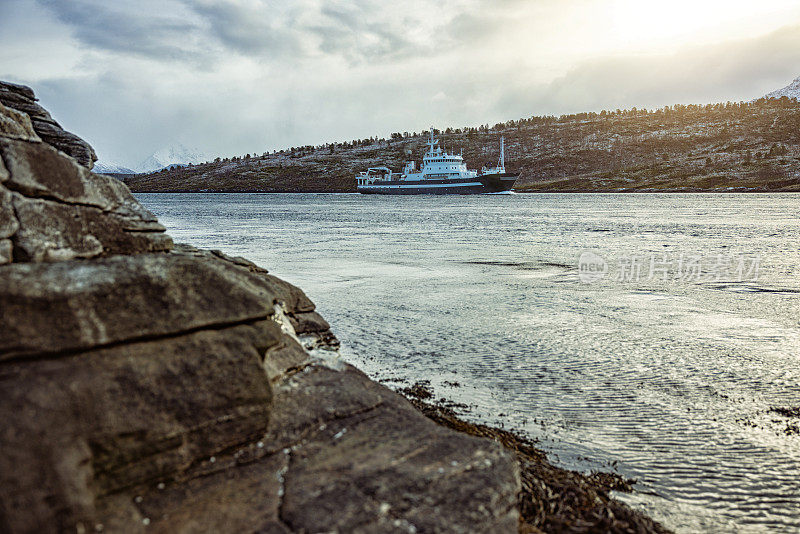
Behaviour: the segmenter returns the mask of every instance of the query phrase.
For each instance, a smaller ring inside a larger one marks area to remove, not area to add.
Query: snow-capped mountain
[[[137,172],[144,173],[156,171],[160,170],[166,167],[177,166],[184,166],[190,164],[196,164],[206,161],[208,158],[196,149],[190,149],[180,143],[178,143],[158,150],[136,167]]]
[[[773,98],[780,98],[784,96],[795,99],[800,100],[800,77],[797,77],[792,83],[785,87],[767,94],[764,98],[770,99]]]
[[[135,174],[136,171],[129,168],[114,164],[108,164],[98,161],[94,165],[92,171],[96,173],[105,174]]]

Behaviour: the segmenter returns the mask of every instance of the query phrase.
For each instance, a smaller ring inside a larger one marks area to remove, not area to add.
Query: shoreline
[[[587,531],[594,532],[643,532],[668,533],[672,532],[660,523],[641,512],[614,498],[610,492],[633,493],[636,480],[626,479],[619,474],[593,470],[589,475],[553,465],[548,459],[546,453],[537,448],[535,442],[512,429],[508,430],[466,420],[441,400],[436,401],[433,393],[424,382],[416,382],[412,386],[399,388],[395,391],[407,399],[418,411],[439,425],[460,433],[492,440],[502,445],[505,449],[513,454],[520,468],[522,483],[518,497],[519,523],[519,533]]]
[[[594,190],[590,191],[578,190],[531,190],[519,191],[513,190],[508,192],[515,195],[568,194],[607,195],[623,194],[627,195],[638,194],[646,195],[661,194],[795,194],[800,193],[800,185],[797,190],[756,190],[748,189],[726,190],[636,190],[628,191]],[[366,196],[354,191],[269,191],[235,190],[204,191],[192,190],[170,190],[148,191],[131,189],[132,194],[261,194],[300,194],[331,195],[355,195]],[[443,195],[366,195],[380,197],[417,197],[422,196],[439,197]],[[461,197],[498,195],[496,192],[487,194],[467,195],[445,195],[446,196]]]

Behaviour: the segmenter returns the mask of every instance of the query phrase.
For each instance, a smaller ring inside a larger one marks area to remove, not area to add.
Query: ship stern
[[[513,187],[520,173],[500,173],[498,174],[492,174],[480,176],[478,178],[484,186],[486,192],[499,192],[510,191]]]

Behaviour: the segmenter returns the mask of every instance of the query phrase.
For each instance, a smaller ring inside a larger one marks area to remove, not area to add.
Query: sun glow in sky
[[[580,111],[752,99],[783,86],[800,74],[800,0],[403,0],[121,0],[0,0],[0,79],[31,85],[57,120],[92,143],[104,161],[132,166],[162,147],[179,142],[211,155],[230,155],[424,129],[430,126],[468,126],[538,115]]]
[[[608,35],[618,51],[636,53],[671,50],[679,46],[708,44],[728,39],[753,37],[781,26],[788,20],[797,20],[800,15],[800,3],[796,0],[680,0],[659,1],[638,0],[615,0],[598,2],[611,16],[613,22]]]

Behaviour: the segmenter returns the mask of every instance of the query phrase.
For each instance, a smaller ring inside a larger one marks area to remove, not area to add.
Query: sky
[[[532,116],[637,107],[655,108],[673,104],[749,100],[786,85],[800,75],[800,0],[402,0],[0,0],[0,79],[29,85],[60,124],[93,144],[101,161],[133,167],[157,150],[179,142],[213,157],[257,153],[294,146],[388,135],[392,132],[486,124]]]

